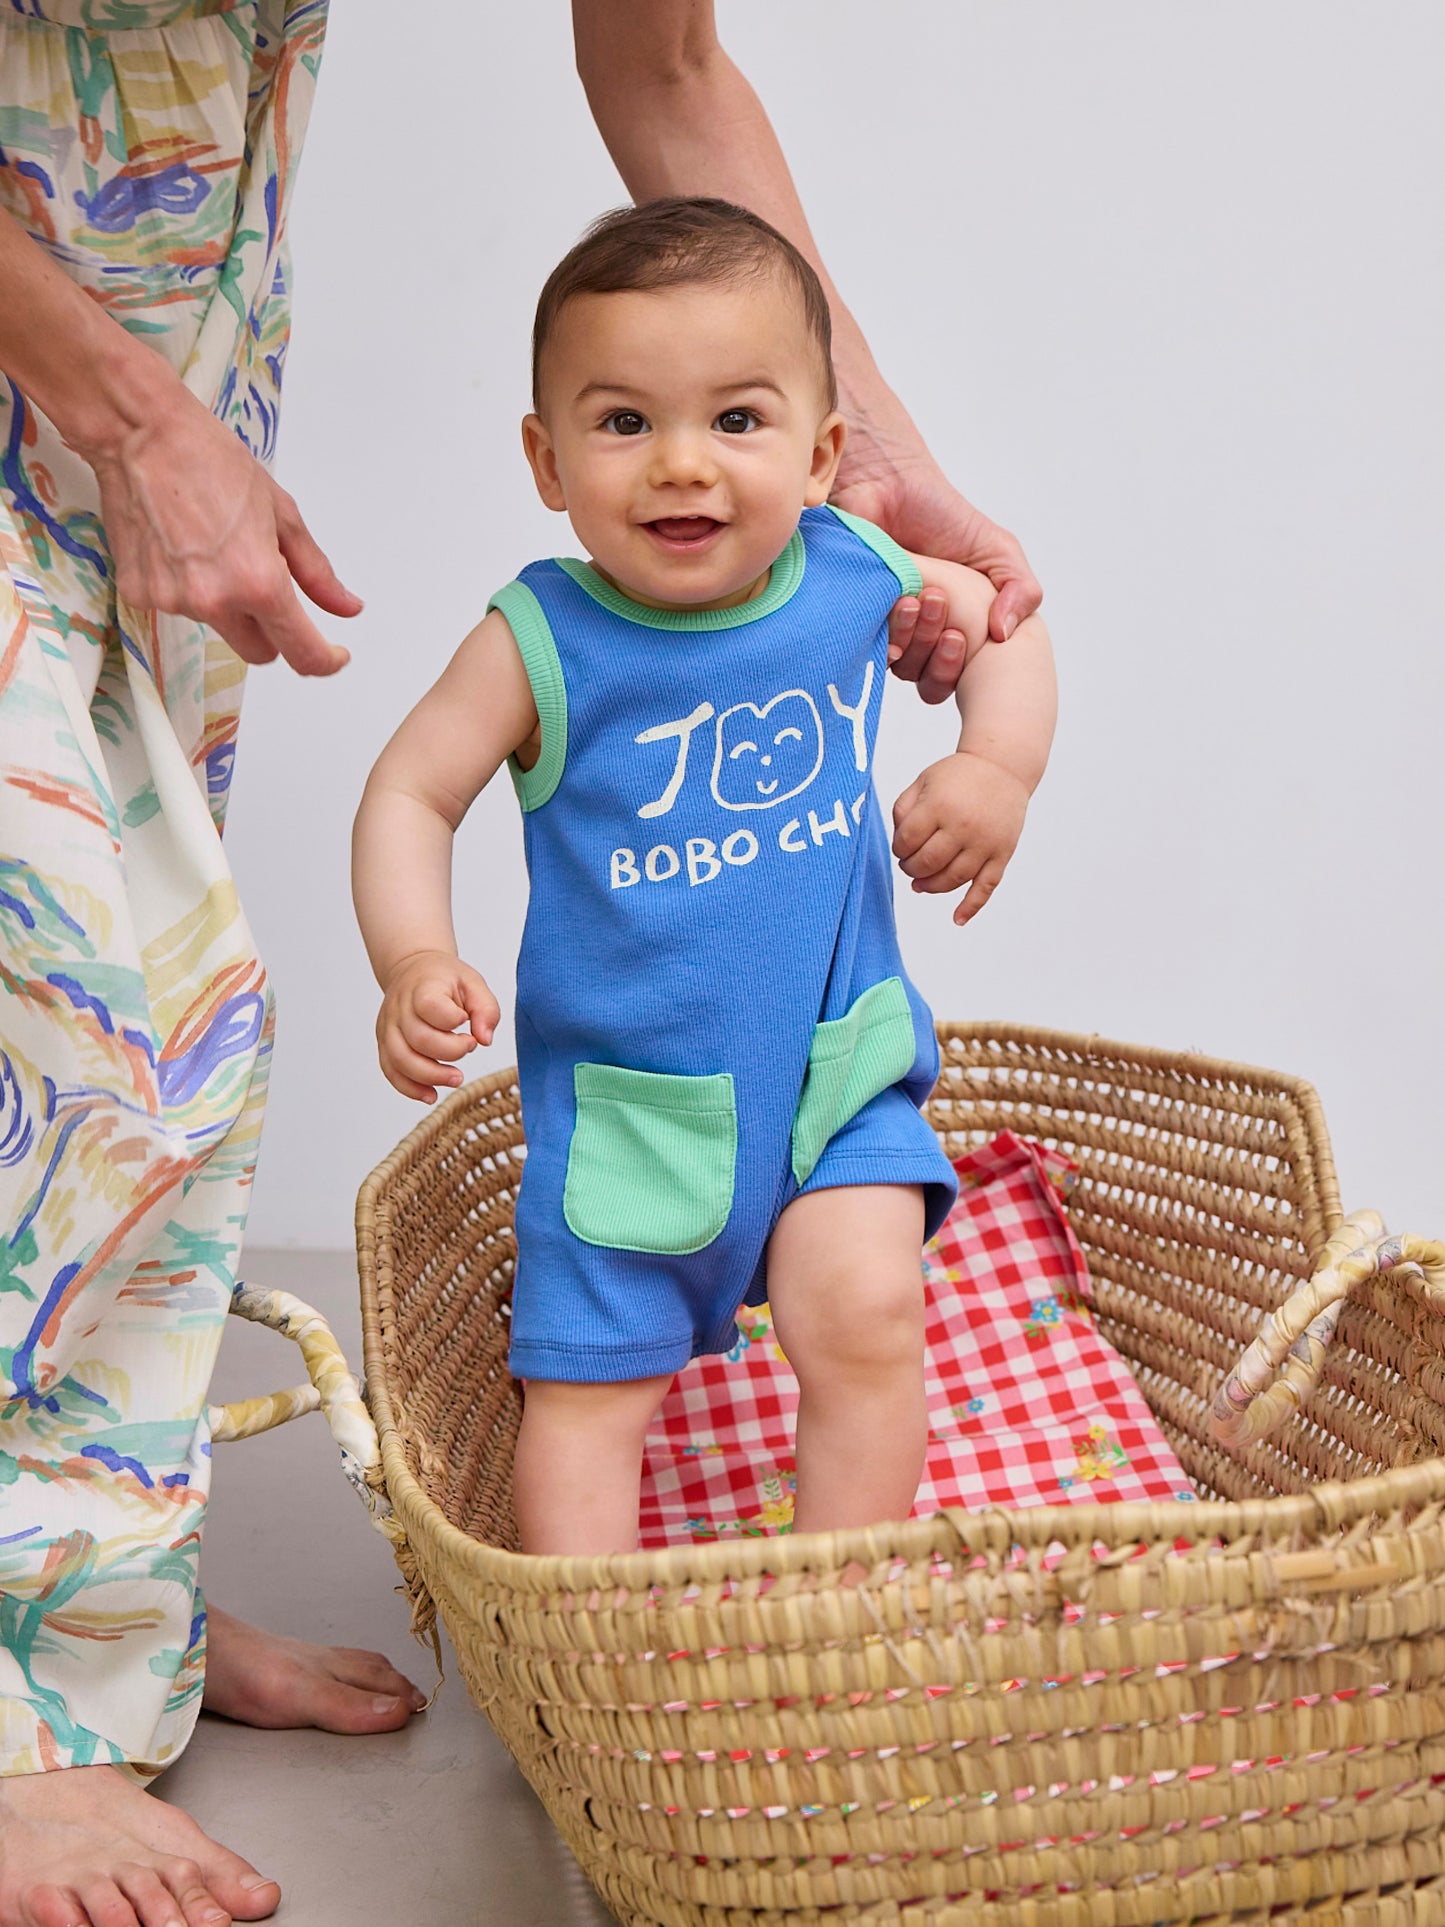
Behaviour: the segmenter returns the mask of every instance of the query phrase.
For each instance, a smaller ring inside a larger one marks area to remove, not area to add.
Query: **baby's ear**
[[[554,446],[549,432],[541,417],[535,413],[529,413],[522,422],[522,436],[524,448],[540,498],[549,509],[565,512],[566,502],[558,471]]]
[[[820,425],[815,439],[804,505],[808,507],[822,506],[829,499],[847,435],[846,424],[841,414],[835,411],[827,416]]]

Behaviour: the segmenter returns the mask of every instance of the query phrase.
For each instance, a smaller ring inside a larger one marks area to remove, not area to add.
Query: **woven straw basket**
[[[1100,1331],[1129,1362],[1203,1503],[1090,1504],[949,1514],[862,1531],[711,1543],[602,1559],[528,1558],[516,1553],[509,1480],[521,1399],[504,1363],[522,1125],[510,1071],[463,1087],[425,1119],[362,1187],[358,1219],[367,1372],[393,1537],[421,1627],[439,1609],[469,1685],[606,1903],[627,1927],[798,1927],[844,1921],[951,1927],[982,1920],[1050,1927],[1213,1920],[1445,1923],[1445,1468],[1445,1249],[1412,1239],[1369,1242],[1378,1221],[1343,1221],[1318,1098],[1306,1083],[1236,1065],[1035,1029],[948,1025],[931,1119],[952,1155],[1008,1129],[1058,1146],[1081,1166],[1067,1206],[1093,1276]],[[1271,1438],[1249,1442],[1249,1413],[1210,1408],[1262,1324],[1283,1331]]]

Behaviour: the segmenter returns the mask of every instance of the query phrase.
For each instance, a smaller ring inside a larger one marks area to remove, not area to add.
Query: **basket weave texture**
[[[440,1609],[468,1683],[603,1898],[625,1927],[831,1927],[832,1922],[948,1927],[983,1921],[1043,1927],[1304,1917],[1334,1922],[1445,1922],[1445,1457],[1445,1383],[1438,1318],[1407,1271],[1372,1277],[1345,1306],[1320,1384],[1277,1436],[1227,1452],[1209,1438],[1209,1402],[1266,1312],[1298,1285],[1341,1216],[1330,1149],[1316,1093],[1298,1080],[1216,1061],[1024,1027],[942,1025],[944,1064],[930,1119],[953,1155],[1009,1129],[1059,1147],[1081,1166],[1068,1208],[1092,1273],[1100,1331],[1129,1362],[1203,1502],[954,1513],[861,1531],[715,1543],[598,1560],[518,1555],[509,1486],[521,1398],[506,1369],[513,1205],[524,1147],[513,1073],[464,1086],[416,1128],[362,1188],[357,1215],[368,1387],[419,1628]]]

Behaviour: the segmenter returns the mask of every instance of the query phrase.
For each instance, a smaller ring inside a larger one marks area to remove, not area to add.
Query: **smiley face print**
[[[711,791],[717,803],[730,810],[766,809],[800,793],[816,778],[824,759],[824,737],[821,716],[811,696],[804,690],[789,690],[762,706],[749,703],[738,704],[718,716]]]

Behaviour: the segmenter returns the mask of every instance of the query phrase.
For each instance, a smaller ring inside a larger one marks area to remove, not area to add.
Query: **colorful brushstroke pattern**
[[[272,1033],[271,995],[220,846],[245,672],[232,653],[193,621],[143,614],[118,601],[93,476],[21,394],[0,376],[0,1771],[19,1773],[107,1761],[145,1779],[179,1755],[198,1712],[205,1645],[197,1560],[209,1481],[208,1383],[236,1273],[262,1117]],[[0,10],[0,202],[120,324],[149,343],[262,460],[272,452],[290,310],[284,219],[321,53],[325,8],[313,0],[26,0]]]

